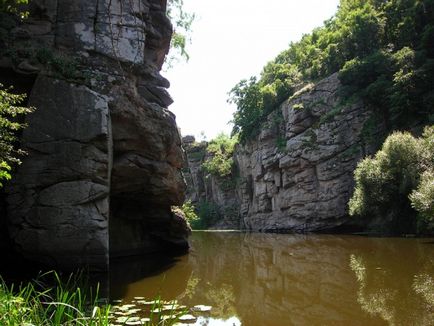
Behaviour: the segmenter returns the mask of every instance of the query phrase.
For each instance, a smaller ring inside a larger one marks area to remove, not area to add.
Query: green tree
[[[237,138],[228,136],[223,133],[221,133],[214,139],[209,143],[206,150],[208,154],[206,159],[202,165],[205,171],[214,175],[221,178],[228,176],[232,173],[234,163],[233,159],[233,155],[235,147],[237,143]]]
[[[417,224],[417,218],[427,218],[432,219],[432,205],[429,201],[433,195],[432,189],[434,166],[434,127],[427,127],[421,138],[416,138],[407,132],[395,132],[387,138],[381,150],[377,152],[373,158],[368,157],[359,163],[355,172],[355,178],[356,184],[354,193],[349,203],[349,211],[350,215],[368,218],[375,218],[392,221],[388,226],[394,233],[415,232]]]
[[[26,125],[17,121],[20,115],[26,114],[31,112],[33,108],[24,107],[19,105],[25,100],[25,95],[16,95],[11,93],[12,88],[5,89],[0,83],[0,187],[3,186],[2,181],[11,179],[10,171],[13,164],[20,164],[21,162],[18,157],[24,153],[20,150],[15,149],[14,144],[17,140],[16,135],[17,132],[26,126]]]
[[[291,43],[289,47],[265,66],[259,77],[241,81],[231,90],[229,101],[236,104],[237,108],[233,120],[234,126],[233,133],[239,133],[241,143],[256,137],[267,115],[276,109],[301,86],[340,71],[339,76],[348,96],[359,96],[385,123],[390,130],[405,129],[412,124],[426,124],[434,121],[433,93],[434,75],[434,0],[341,0],[337,13],[322,26],[303,36],[300,41]]]
[[[195,18],[195,14],[187,12],[185,10],[184,0],[168,0],[167,7],[167,14],[173,25],[174,26],[174,30],[171,41],[171,50],[170,54],[166,58],[166,64],[169,68],[173,66],[173,64],[181,59],[188,61],[189,59],[189,54],[187,48],[191,41],[191,29]]]

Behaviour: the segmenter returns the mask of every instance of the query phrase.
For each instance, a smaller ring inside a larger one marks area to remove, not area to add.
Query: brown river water
[[[249,326],[324,325],[434,325],[434,239],[390,238],[378,238],[344,235],[302,235],[214,232],[194,232],[191,238],[191,250],[189,254],[175,259],[153,256],[148,259],[116,261],[111,264],[110,291],[111,299],[122,299],[124,303],[132,301],[136,297],[154,298],[159,295],[164,300],[175,300],[188,307],[199,305],[211,306],[211,312],[199,316],[189,325],[245,325]]]

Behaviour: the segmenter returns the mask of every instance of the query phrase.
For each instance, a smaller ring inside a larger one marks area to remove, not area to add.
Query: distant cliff
[[[181,173],[183,158],[180,138],[174,116],[166,107],[173,102],[166,89],[170,84],[159,73],[170,44],[172,26],[166,15],[166,2],[158,0],[113,1],[105,0],[33,0],[29,9],[29,18],[21,22],[11,16],[3,15],[0,26],[2,35],[0,59],[0,82],[6,85],[13,85],[17,91],[29,93],[28,104],[37,108],[27,119],[28,126],[22,135],[21,146],[28,154],[14,174],[14,178],[7,188],[7,218],[10,236],[16,247],[27,257],[62,268],[74,268],[85,265],[102,270],[108,269],[109,256],[130,255],[173,247],[187,248],[188,228],[184,220],[171,212],[171,206],[183,203],[185,186]]]
[[[216,186],[216,180],[212,177],[204,178],[203,171],[198,167],[199,161],[193,157],[191,147],[187,147],[191,178],[190,186],[196,191],[189,190],[190,198],[202,197],[220,208],[224,208],[227,198],[238,207],[237,215],[238,221],[231,221],[230,228],[238,224],[240,228],[265,231],[294,231],[299,232],[355,229],[361,227],[355,220],[348,217],[348,201],[354,188],[353,173],[358,161],[364,156],[373,152],[375,148],[363,138],[363,129],[371,114],[361,101],[347,101],[339,96],[340,84],[336,73],[314,84],[309,84],[297,92],[276,111],[270,114],[262,127],[258,136],[244,145],[238,145],[234,154],[236,176],[232,176],[235,188],[226,190]],[[215,224],[215,227],[227,227],[224,217]],[[209,188],[220,195],[209,195]],[[208,188],[200,185],[208,184]]]
[[[204,141],[200,143],[196,142],[193,136],[183,137],[183,147],[186,153],[187,164],[184,170],[184,175],[187,185],[186,198],[192,202],[201,217],[205,219],[202,224],[203,228],[226,229],[238,229],[243,228],[239,216],[239,202],[235,186],[234,175],[231,174],[223,178],[215,176],[204,169],[203,165],[206,160],[210,158],[211,154],[207,151],[208,143]]]

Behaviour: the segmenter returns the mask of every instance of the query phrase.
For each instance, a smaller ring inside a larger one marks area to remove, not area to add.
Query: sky
[[[259,75],[265,64],[272,60],[292,42],[299,41],[303,34],[311,33],[313,28],[320,26],[336,12],[339,0],[194,0],[184,0],[185,10],[195,13],[196,18],[192,26],[192,42],[187,49],[191,59],[187,62],[177,62],[173,67],[161,73],[172,83],[169,91],[175,102],[168,108],[177,116],[177,123],[183,136],[194,135],[197,140],[203,140],[202,132],[209,141],[221,132],[230,134],[232,127],[230,123],[235,107],[227,102],[229,92],[240,80]]]

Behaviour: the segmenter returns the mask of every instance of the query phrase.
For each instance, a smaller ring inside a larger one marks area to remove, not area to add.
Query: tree
[[[167,14],[171,21],[174,26],[174,30],[171,41],[171,51],[170,55],[166,59],[166,64],[169,68],[173,66],[174,62],[181,60],[179,59],[189,60],[189,54],[187,50],[187,46],[191,41],[191,27],[193,23],[195,18],[195,14],[184,11],[184,0],[168,0]]]
[[[355,180],[356,184],[354,193],[349,202],[349,215],[367,218],[375,218],[386,221],[390,220],[389,227],[393,233],[415,232],[419,222],[424,222],[434,219],[433,213],[434,181],[433,177],[434,173],[434,126],[425,128],[422,138],[416,138],[407,132],[395,132],[388,137],[383,145],[381,150],[377,152],[373,158],[368,157],[359,163],[355,171]]]
[[[233,158],[234,149],[237,142],[237,138],[235,137],[230,138],[222,132],[214,139],[210,141],[208,145],[206,150],[209,155],[203,164],[203,168],[209,173],[221,178],[225,177],[230,175],[232,171],[234,163]]]
[[[354,95],[363,99],[369,108],[389,127],[389,131],[397,129],[404,129],[413,124],[428,124],[434,121],[434,92],[432,87],[434,80],[434,0],[341,0],[337,13],[322,26],[303,36],[300,41],[291,43],[289,47],[265,66],[259,78],[241,81],[230,91],[230,101],[238,106],[234,115],[234,133],[240,133],[240,141],[244,142],[258,135],[261,126],[269,113],[275,110],[303,84],[307,84],[340,71],[340,79],[350,97]]]
[[[16,136],[16,132],[27,126],[23,123],[18,122],[19,115],[27,114],[33,111],[33,108],[24,107],[19,105],[25,100],[25,95],[16,95],[11,93],[12,88],[5,89],[1,83],[0,85],[0,187],[3,186],[2,180],[9,180],[11,177],[10,173],[12,164],[20,164],[21,162],[18,157],[23,154],[23,151],[15,149],[14,144],[17,140]]]

